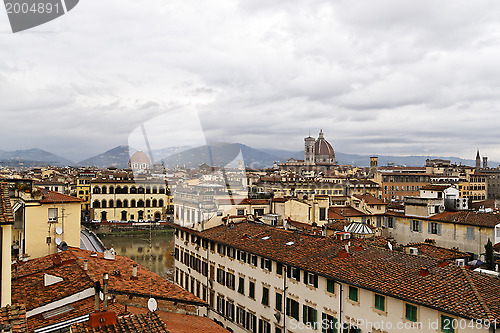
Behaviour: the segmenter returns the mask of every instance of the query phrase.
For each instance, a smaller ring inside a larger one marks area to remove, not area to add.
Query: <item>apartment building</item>
[[[287,231],[264,225],[246,222],[222,226],[199,232],[176,225],[175,238],[175,283],[210,303],[208,316],[233,332],[350,332],[461,332],[489,332],[492,321],[500,317],[499,295],[500,286],[495,279],[431,257],[419,256],[392,251],[366,239],[337,240],[333,237],[317,237]],[[479,319],[480,325],[471,327]]]
[[[401,171],[399,172],[393,171],[391,172],[381,172],[376,174],[375,181],[382,185],[382,198],[386,201],[401,201],[406,197],[415,197],[419,196],[420,188],[426,185],[430,184],[430,174],[419,172],[411,172]]]
[[[119,179],[107,177],[95,179],[90,182],[92,207],[91,214],[91,219],[124,221],[133,220],[162,220],[166,219],[166,212],[170,205],[170,192],[165,181],[156,179]]]

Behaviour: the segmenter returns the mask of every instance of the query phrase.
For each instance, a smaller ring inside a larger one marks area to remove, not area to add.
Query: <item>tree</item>
[[[488,241],[486,245],[484,246],[485,248],[485,258],[487,266],[487,269],[492,270],[494,269],[493,247],[492,243],[490,239],[488,239]]]

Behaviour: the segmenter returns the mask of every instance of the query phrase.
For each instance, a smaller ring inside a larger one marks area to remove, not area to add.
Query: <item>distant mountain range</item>
[[[275,161],[283,162],[290,158],[303,159],[304,155],[303,151],[291,151],[275,149],[255,149],[246,145],[237,143],[210,143],[212,144],[193,148],[188,146],[167,148],[152,151],[154,163],[162,163],[168,168],[183,166],[190,168],[197,167],[203,163],[210,165],[223,166],[242,158],[246,166],[252,168],[271,167]],[[130,157],[129,150],[134,153],[135,149],[128,146],[118,146],[103,153],[76,163],[57,155],[38,148],[12,151],[0,151],[0,165],[9,166],[18,166],[32,167],[49,165],[60,166],[96,166],[102,168],[109,167],[126,168]],[[426,159],[446,159],[454,163],[473,166],[476,160],[463,159],[455,157],[415,156],[393,156],[379,155],[379,167],[392,163],[396,165],[417,166],[424,166]],[[337,152],[336,157],[339,164],[346,165],[369,166],[370,155],[349,154]],[[489,161],[489,167],[497,167],[500,163],[493,161]]]

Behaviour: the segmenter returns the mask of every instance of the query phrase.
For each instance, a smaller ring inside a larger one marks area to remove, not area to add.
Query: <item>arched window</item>
[[[115,187],[111,186],[109,188],[109,194],[114,194],[114,188]]]
[[[163,207],[164,205],[164,200],[163,199],[159,199],[158,204],[159,207]]]
[[[122,201],[121,200],[117,200],[116,205],[117,208],[122,208]]]
[[[144,187],[140,186],[137,191],[138,194],[144,194],[145,192]]]
[[[159,191],[160,194],[165,194],[165,188],[160,188]]]
[[[122,188],[119,186],[117,186],[115,192],[117,194],[121,194],[122,192]]]
[[[95,208],[100,208],[100,202],[97,200],[96,199],[93,203],[92,207]]]
[[[109,208],[113,208],[114,206],[114,201],[113,200],[109,200],[108,205]]]
[[[123,207],[127,208],[128,206],[128,200],[126,199],[124,200],[123,201]]]
[[[93,190],[93,194],[100,194],[101,192],[99,187],[94,187]]]
[[[103,194],[107,194],[107,190],[106,186],[103,186],[101,192]]]
[[[151,189],[148,185],[146,188],[146,194],[151,194]]]
[[[157,207],[157,201],[158,200],[154,199],[152,201],[152,207]]]
[[[128,187],[126,186],[125,185],[122,191],[123,194],[128,194]]]
[[[104,208],[106,208],[107,207],[106,202],[107,201],[103,199],[101,203],[101,207]]]
[[[138,207],[144,207],[144,202],[141,198],[139,201],[138,199],[137,206]]]
[[[158,190],[156,186],[155,185],[152,189],[152,193],[155,194],[157,194]]]
[[[134,208],[136,207],[136,203],[135,199],[132,199],[131,202],[131,207]]]
[[[130,194],[137,194],[137,188],[134,186],[133,185],[130,189]]]
[[[146,201],[146,207],[151,207],[151,202],[148,198]]]

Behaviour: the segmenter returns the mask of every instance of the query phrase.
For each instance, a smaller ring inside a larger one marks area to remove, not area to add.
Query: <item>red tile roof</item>
[[[362,195],[352,195],[355,197],[366,202],[368,204],[383,205],[387,205],[387,203],[382,200],[377,198],[370,194],[364,194]]]
[[[226,333],[230,332],[210,319],[206,317],[195,316],[162,311],[156,311],[155,313],[162,319],[165,324],[166,329],[171,333],[190,333],[194,332],[205,333]],[[134,314],[141,314],[149,312],[149,310],[143,308],[131,307],[129,305],[128,310]]]
[[[71,329],[71,333],[153,333],[169,333],[164,322],[154,313],[146,313],[148,314],[119,316],[117,319],[117,323],[111,326],[94,327],[90,327],[85,323],[72,324]]]
[[[347,284],[355,286],[431,308],[467,319],[500,320],[500,283],[497,278],[482,276],[478,273],[468,271],[456,265],[449,265],[445,267],[438,267],[438,260],[423,256],[415,256],[368,245],[369,242],[361,239],[342,241],[337,240],[333,237],[317,237],[286,231],[269,226],[250,223],[241,223],[230,226],[220,226],[201,232],[191,232],[209,240],[217,242],[289,265],[325,276]],[[350,241],[352,246],[348,258],[340,258],[339,253]],[[426,267],[431,273],[424,277],[419,275],[421,267]],[[484,298],[480,295],[491,295],[492,299]],[[263,240],[264,235],[271,237]]]
[[[335,213],[344,217],[359,217],[366,216],[368,215],[352,207],[331,207],[328,209],[332,211]]]
[[[0,182],[0,225],[3,224],[12,224],[14,220],[14,219],[11,207],[9,194],[8,185],[6,182]]]
[[[15,333],[24,333],[28,332],[27,325],[26,313],[26,309],[24,305],[15,304],[13,305],[8,305],[5,307],[0,308],[0,331],[10,332]]]
[[[411,243],[406,246],[418,248],[418,254],[428,256],[440,260],[453,260],[463,258],[468,258],[471,256],[467,253],[461,252],[457,250],[448,249],[425,243]]]
[[[39,201],[42,203],[59,203],[64,202],[62,203],[75,202],[81,202],[85,200],[79,198],[59,193],[59,192],[52,191],[48,191],[48,193],[43,195],[43,198]]]
[[[500,213],[493,212],[487,213],[482,212],[464,211],[460,211],[458,212],[444,212],[430,217],[431,220],[461,224],[465,225],[469,225],[483,227],[488,227],[492,228],[496,225],[500,223]]]

